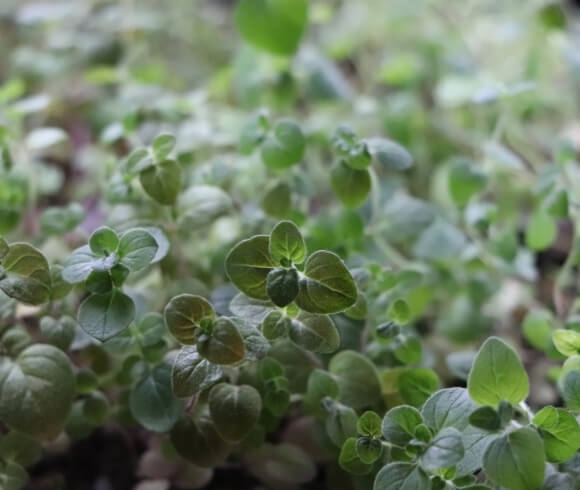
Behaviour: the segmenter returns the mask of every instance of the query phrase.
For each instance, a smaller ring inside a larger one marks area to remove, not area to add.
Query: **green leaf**
[[[227,275],[237,288],[249,297],[262,300],[269,300],[266,288],[268,274],[276,266],[269,255],[269,237],[266,235],[258,235],[249,239],[239,242],[229,253],[226,258],[225,265]]]
[[[281,221],[273,229],[270,235],[269,246],[270,255],[272,259],[283,266],[287,266],[291,263],[301,264],[305,260],[307,251],[305,242],[300,231],[294,223],[290,221]]]
[[[259,361],[266,357],[271,346],[267,339],[262,334],[258,328],[247,322],[242,318],[232,317],[229,319],[233,322],[242,338],[244,343],[244,359],[250,361]]]
[[[124,171],[130,174],[136,174],[154,165],[153,159],[145,148],[137,148],[129,154],[123,164]]]
[[[357,424],[357,430],[359,434],[363,436],[374,437],[381,437],[381,429],[382,423],[381,419],[375,412],[371,411],[365,411],[359,418]]]
[[[562,390],[566,405],[570,410],[580,411],[580,370],[572,370],[567,373],[564,378],[563,388]]]
[[[89,246],[92,253],[98,256],[106,256],[111,254],[116,251],[119,243],[119,239],[117,234],[113,229],[104,226],[99,228],[92,233],[89,239]]]
[[[229,306],[230,311],[236,316],[243,318],[252,325],[257,326],[261,325],[269,314],[274,312],[279,313],[275,308],[271,301],[267,300],[260,300],[249,297],[242,293],[238,293],[232,300]]]
[[[515,405],[524,400],[529,392],[529,383],[527,374],[516,352],[502,340],[496,337],[489,337],[478,352],[469,375],[467,385],[470,396],[475,402],[481,405],[486,405],[497,407],[501,400],[505,400]]]
[[[531,250],[538,251],[544,250],[550,246],[556,237],[557,231],[557,225],[554,219],[543,209],[538,209],[532,216],[526,228],[525,240],[527,245]]]
[[[245,39],[258,48],[279,55],[292,55],[297,49],[301,38],[306,28],[308,17],[308,0],[242,0],[236,5],[235,16],[236,26]]]
[[[170,434],[170,439],[178,454],[189,462],[201,467],[213,467],[223,462],[231,450],[231,445],[224,441],[219,435],[208,413],[197,414],[193,417],[187,415],[181,418],[174,426]]]
[[[338,384],[334,378],[326,371],[320,369],[316,369],[309,375],[306,392],[303,400],[306,411],[320,418],[325,418],[326,412],[322,405],[322,400],[327,397],[335,400],[339,398],[340,390]]]
[[[278,219],[287,217],[291,211],[292,201],[291,188],[286,182],[276,182],[275,184],[267,189],[265,194],[261,200],[261,205],[265,213],[273,217]]]
[[[74,250],[64,263],[64,268],[62,272],[62,276],[65,281],[72,284],[79,283],[86,280],[93,271],[98,271],[103,272],[110,271],[117,263],[117,257],[115,253],[109,255],[104,257],[98,257],[87,244]]]
[[[404,447],[414,438],[415,430],[423,421],[421,414],[416,408],[405,405],[392,408],[388,411],[383,418],[381,431],[384,438],[390,443],[400,447]]]
[[[539,433],[543,440],[547,461],[556,463],[567,461],[573,457],[580,447],[580,426],[574,416],[564,409],[550,406],[546,406],[536,414],[533,420],[534,425],[539,428]]]
[[[443,468],[451,467],[460,461],[464,455],[464,449],[460,432],[456,429],[452,427],[446,427],[439,432],[429,443],[419,458],[420,464],[423,469],[430,472]]]
[[[233,207],[233,203],[231,197],[223,190],[217,187],[202,185],[197,185],[189,188],[184,192],[180,194],[177,202],[178,222],[180,229],[199,229],[212,223],[218,218],[231,211]]]
[[[25,469],[17,463],[9,461],[8,462],[0,461],[0,487],[4,490],[20,490],[26,487],[29,482],[29,477]]]
[[[435,433],[446,427],[454,427],[462,432],[469,424],[469,414],[478,407],[470,398],[466,389],[462,388],[447,388],[438,391],[431,396],[423,405],[421,413],[425,422]]]
[[[545,465],[543,442],[535,430],[525,426],[496,439],[490,443],[485,453],[483,463],[488,478],[494,483],[512,490],[527,490],[541,488],[544,479]]]
[[[394,141],[382,138],[373,138],[365,140],[370,152],[374,159],[386,167],[393,170],[407,170],[413,166],[413,158],[409,152],[401,145]]]
[[[416,368],[403,372],[398,378],[398,385],[399,391],[405,403],[418,407],[422,406],[432,393],[436,391],[440,383],[439,378],[433,370],[426,368]]]
[[[301,312],[298,317],[290,319],[288,326],[291,340],[305,349],[316,352],[325,353],[331,353],[337,350],[340,344],[340,335],[331,318],[326,315],[317,315],[305,312]]]
[[[373,490],[431,490],[431,483],[429,477],[418,467],[413,463],[395,462],[384,466],[377,474],[373,486]]]
[[[573,330],[557,329],[552,333],[552,338],[554,345],[559,352],[569,357],[580,353],[580,333]]]
[[[358,293],[354,279],[342,261],[336,254],[326,251],[317,251],[308,258],[303,272],[304,276],[300,281],[300,289],[295,301],[300,308],[308,312],[326,314],[340,312],[351,306],[356,302]]]
[[[480,469],[483,464],[483,458],[485,451],[491,442],[498,438],[498,434],[485,431],[469,425],[462,433],[463,444],[465,452],[464,458],[456,465],[456,476],[463,476],[469,475]]]
[[[375,367],[371,361],[357,352],[347,350],[337,353],[331,360],[328,369],[331,374],[334,375],[340,389],[340,401],[345,404],[357,409],[373,406],[381,399],[381,389],[377,373]]]
[[[195,346],[183,346],[179,352],[174,361],[171,377],[173,393],[180,398],[187,398],[198,394],[205,390],[221,379],[223,371],[221,367],[213,364],[200,356]]]
[[[339,160],[332,168],[330,175],[332,189],[343,204],[350,208],[355,208],[361,205],[367,198],[370,193],[371,187],[371,180],[369,171],[365,169],[359,170],[351,167],[343,160]]]
[[[42,456],[42,447],[40,443],[34,439],[26,435],[16,431],[11,431],[4,434],[0,439],[0,460],[11,461],[16,463],[25,467],[29,466],[39,461]]]
[[[267,293],[271,301],[278,307],[284,307],[292,303],[298,294],[299,290],[299,278],[298,271],[294,268],[284,268],[280,267],[271,270],[268,274],[266,287]]]
[[[50,299],[51,291],[51,278],[48,263],[43,254],[36,248],[26,243],[12,243],[0,260],[0,288],[4,293],[20,302],[34,305],[38,305],[46,302]]]
[[[474,195],[483,191],[487,183],[487,176],[483,171],[468,160],[461,159],[453,164],[449,172],[449,191],[452,198],[457,205],[461,207],[465,206]]]
[[[400,336],[392,343],[393,353],[394,357],[403,364],[415,364],[420,362],[422,358],[422,346],[420,340],[413,336],[403,337],[405,336]]]
[[[107,293],[111,291],[113,287],[113,283],[111,278],[111,274],[107,271],[92,271],[88,277],[85,283],[85,287],[89,292],[93,293],[102,294]]]
[[[357,436],[357,430],[356,426],[358,417],[354,409],[340,403],[334,402],[331,406],[330,411],[325,423],[326,431],[330,439],[337,447],[341,447],[348,438]]]
[[[522,328],[525,339],[534,347],[540,350],[544,350],[549,347],[552,336],[552,316],[548,311],[542,310],[530,311],[526,316],[523,322]]]
[[[382,454],[383,450],[383,446],[381,440],[377,438],[367,437],[359,437],[356,443],[356,451],[361,461],[366,464],[372,464],[380,458]]]
[[[156,239],[145,229],[131,229],[122,235],[119,244],[117,253],[118,253],[120,263],[126,267],[131,271],[137,271],[151,264],[157,253],[158,247]]]
[[[55,347],[43,344],[36,344],[25,348],[14,360],[7,356],[0,356],[0,419],[9,427],[35,438],[44,439],[54,439],[62,430],[71,407],[75,391],[75,383],[70,361],[64,353]]]
[[[278,311],[273,311],[267,315],[262,324],[262,332],[265,338],[269,340],[274,340],[286,336],[290,328],[291,318]]]
[[[59,207],[51,207],[44,210],[40,217],[40,224],[43,232],[47,235],[62,235],[73,230],[82,222],[85,217],[85,211],[81,205],[73,202],[67,206]]]
[[[372,468],[371,464],[366,463],[362,461],[357,450],[357,438],[353,437],[349,437],[343,444],[339,456],[339,464],[342,469],[351,474],[356,475],[365,475],[371,472]]]
[[[109,413],[109,402],[103,393],[99,391],[95,391],[91,393],[84,399],[82,408],[83,414],[89,421],[95,425],[102,425],[106,420]]]
[[[161,134],[155,137],[152,144],[153,153],[157,161],[161,161],[167,158],[175,146],[176,142],[176,139],[173,135],[165,133],[166,134]]]
[[[216,430],[225,441],[233,443],[239,442],[246,438],[257,424],[262,408],[262,403],[260,395],[256,389],[248,385],[237,386],[225,383],[221,383],[213,387],[210,392],[209,399],[209,406],[210,414],[215,426]]]
[[[212,363],[220,365],[227,364],[234,364],[244,359],[245,353],[245,348],[244,341],[232,319],[221,317],[215,321],[211,335],[203,334],[197,338],[198,353]]]
[[[137,421],[147,429],[154,432],[167,432],[172,428],[179,418],[183,409],[183,403],[174,396],[171,387],[171,367],[167,364],[163,363],[154,367],[149,374],[138,383],[131,391],[129,401],[131,412]]]
[[[478,408],[471,413],[469,419],[470,424],[475,427],[480,428],[487,431],[495,431],[500,429],[502,425],[502,422],[498,413],[493,407],[488,406],[484,406]]]
[[[304,155],[306,143],[305,138],[300,128],[294,121],[286,120],[282,120],[277,122],[272,131],[262,144],[261,155],[263,161],[266,166],[272,169],[286,169],[300,162]]]
[[[67,351],[71,344],[75,336],[76,326],[77,325],[74,319],[68,316],[64,316],[59,319],[58,320],[49,316],[45,316],[40,319],[39,327],[42,335],[46,342],[57,347],[63,351]]]
[[[164,160],[158,164],[150,167],[140,172],[139,176],[142,187],[149,196],[160,204],[165,205],[173,205],[176,201],[181,189],[181,169],[178,163],[173,160]]]
[[[456,260],[464,250],[467,244],[467,240],[464,234],[455,226],[440,219],[437,219],[427,228],[422,233],[413,248],[414,255],[422,259],[435,261]]]
[[[213,320],[215,317],[215,312],[211,304],[204,298],[200,296],[188,294],[181,294],[171,299],[164,309],[164,316],[167,327],[172,335],[183,344],[193,345],[196,341],[196,331],[200,326],[202,320],[206,319]]]
[[[243,126],[240,134],[240,138],[238,148],[240,153],[244,155],[250,155],[265,139],[269,127],[269,123],[266,111],[262,111],[252,116]]]
[[[132,299],[117,289],[115,289],[105,294],[92,294],[83,301],[79,307],[77,320],[84,331],[91,336],[101,341],[104,341],[118,334],[128,327],[135,317],[135,306]]]

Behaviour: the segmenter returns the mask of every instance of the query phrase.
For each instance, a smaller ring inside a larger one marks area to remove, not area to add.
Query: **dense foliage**
[[[580,14],[573,5],[540,1],[332,0],[144,1],[64,1],[42,3],[14,2],[0,8],[0,488],[98,488],[126,489],[231,488],[382,490],[572,490],[580,488],[580,305],[577,298],[580,257],[580,122],[575,122],[580,106]],[[57,462],[73,456],[86,440],[94,442],[92,460],[110,452],[121,455],[79,476]],[[118,451],[104,434],[118,434],[128,452]]]

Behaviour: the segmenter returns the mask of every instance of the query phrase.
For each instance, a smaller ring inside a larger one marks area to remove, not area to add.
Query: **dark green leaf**
[[[464,455],[464,449],[460,432],[456,429],[451,427],[446,427],[439,432],[429,443],[419,459],[421,465],[424,470],[431,472],[442,468],[446,468],[454,465],[460,461]]]
[[[324,353],[331,353],[337,350],[340,344],[340,334],[329,316],[325,315],[317,315],[305,312],[301,312],[296,318],[292,318],[288,324],[290,338],[296,343],[307,350]]]
[[[371,472],[372,468],[371,464],[366,463],[362,461],[357,450],[357,438],[351,437],[346,440],[342,446],[339,457],[339,464],[343,470],[354,475],[365,475]]]
[[[483,465],[487,475],[492,482],[512,490],[529,490],[541,487],[544,479],[545,465],[543,442],[535,430],[529,427],[524,427],[496,439],[488,446],[484,456]]]
[[[500,429],[502,425],[502,422],[499,415],[496,410],[492,407],[488,406],[484,406],[478,408],[471,413],[469,417],[469,421],[472,426],[488,431],[495,431]]]
[[[170,439],[178,454],[189,462],[202,467],[212,467],[224,461],[231,450],[231,445],[221,439],[208,413],[203,413],[192,416],[185,415],[174,426],[170,434]]]
[[[300,282],[300,290],[295,303],[306,312],[327,314],[340,312],[353,305],[356,301],[358,293],[355,283],[350,273],[342,261],[336,254],[326,251],[318,251],[311,255],[306,262],[304,270],[304,276]]]
[[[132,271],[137,271],[151,264],[156,255],[158,248],[156,239],[145,229],[131,229],[122,235],[119,244],[117,251],[120,263]]]
[[[429,477],[416,465],[411,463],[396,462],[390,463],[382,468],[376,476],[372,490],[431,490],[431,485]]]
[[[284,307],[290,304],[297,297],[299,290],[299,278],[298,271],[294,268],[288,268],[288,269],[280,267],[271,270],[268,274],[266,287],[269,298],[277,307]]]
[[[173,205],[176,201],[181,188],[181,169],[178,163],[173,160],[164,160],[158,164],[147,168],[139,174],[141,184],[148,195],[160,204],[165,205]]]
[[[252,430],[258,421],[262,407],[261,397],[256,389],[248,385],[236,386],[230,384],[222,383],[213,387],[210,392],[209,399],[209,408],[211,416],[217,431],[224,440],[234,443],[242,441]]]
[[[220,365],[225,364],[234,364],[244,359],[245,353],[245,349],[244,340],[232,320],[224,317],[221,317],[215,321],[211,335],[203,334],[198,338],[198,353],[212,363]]]
[[[51,278],[47,260],[39,250],[26,243],[12,243],[0,260],[0,288],[4,293],[20,302],[36,305],[44,303],[49,300],[51,293]]]
[[[226,258],[225,266],[227,275],[236,287],[249,297],[262,300],[267,300],[269,299],[266,289],[267,277],[269,273],[275,266],[269,254],[269,237],[266,235],[258,235],[246,240],[239,242],[230,252]]]
[[[200,326],[202,320],[207,319],[212,320],[216,317],[213,307],[207,300],[200,296],[187,294],[181,294],[171,299],[164,309],[164,315],[167,326],[172,335],[183,344],[195,344],[196,340],[196,331]]]
[[[23,433],[39,439],[52,439],[58,435],[63,428],[71,406],[75,391],[74,378],[69,359],[62,351],[50,345],[36,344],[24,349],[15,359],[5,356],[0,357],[0,419],[8,426]]]
[[[150,431],[157,432],[166,432],[170,430],[178,420],[183,408],[181,401],[174,397],[171,387],[171,367],[167,364],[163,363],[152,369],[150,373],[135,386],[131,392],[129,400],[131,412],[137,421]]]
[[[199,355],[195,346],[184,346],[179,352],[173,364],[172,377],[172,383],[173,393],[180,398],[185,398],[197,395],[218,381],[222,376],[222,368],[211,363]]]
[[[335,378],[340,388],[340,401],[357,409],[373,406],[381,399],[381,390],[375,366],[365,357],[358,353],[353,351],[345,350],[335,355],[331,360],[329,364],[329,371]]]
[[[117,289],[113,289],[111,292],[104,294],[93,294],[86,298],[79,307],[77,319],[80,325],[86,333],[99,340],[104,341],[118,334],[130,325],[129,324],[135,319],[135,306],[132,299]]]

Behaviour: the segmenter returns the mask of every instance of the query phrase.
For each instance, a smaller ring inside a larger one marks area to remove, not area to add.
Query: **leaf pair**
[[[292,298],[299,308],[307,312],[324,314],[340,312],[353,305],[357,298],[357,288],[350,273],[338,256],[328,251],[318,251],[308,257],[302,273],[292,272],[292,263],[301,263],[306,256],[306,249],[303,238],[295,225],[288,221],[284,221],[275,226],[270,236],[259,235],[238,243],[230,252],[226,259],[226,272],[231,281],[247,296],[260,300],[270,300],[279,305],[286,305]]]
[[[255,327],[239,318],[216,317],[214,309],[209,302],[200,296],[183,294],[173,298],[167,305],[164,311],[165,321],[170,332],[182,343],[188,345],[196,345],[199,355],[211,362],[219,365],[234,364],[243,360],[259,360],[265,356],[269,348],[269,343]]]
[[[174,205],[181,189],[181,169],[177,161],[168,157],[175,146],[176,141],[174,136],[170,134],[160,134],[153,140],[151,149],[139,148],[132,152],[125,161],[123,170],[130,175],[138,174],[142,187],[149,196],[162,205]]]
[[[76,249],[65,262],[62,277],[69,283],[85,282],[85,286],[92,294],[80,305],[77,318],[81,327],[94,338],[103,341],[115,336],[128,327],[135,317],[135,306],[132,299],[119,289],[131,271],[138,271],[161,259],[167,251],[166,241],[160,231],[155,229],[135,228],[128,231],[119,237],[115,231],[107,227],[101,227],[90,236],[88,245]]]

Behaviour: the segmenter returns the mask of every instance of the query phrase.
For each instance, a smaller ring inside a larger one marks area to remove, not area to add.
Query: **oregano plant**
[[[0,490],[106,488],[110,489],[429,490],[575,490],[580,487],[580,312],[578,270],[580,263],[580,139],[575,108],[579,92],[578,13],[572,2],[459,2],[256,0],[196,2],[76,2],[8,2],[0,11]]]

